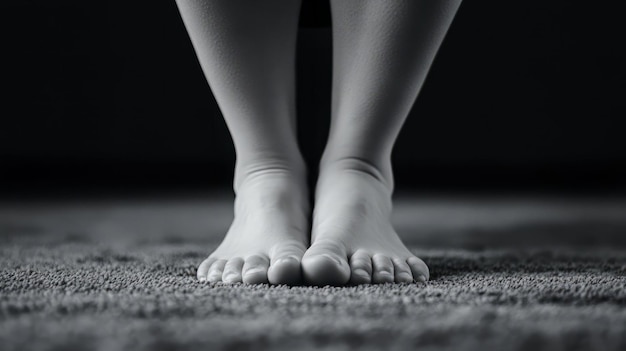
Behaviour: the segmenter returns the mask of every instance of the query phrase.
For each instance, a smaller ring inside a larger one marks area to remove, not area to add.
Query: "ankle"
[[[369,176],[381,183],[391,191],[393,191],[394,185],[393,173],[390,160],[386,160],[385,162],[375,162],[366,158],[350,156],[336,157],[329,157],[325,155],[320,162],[319,182],[327,178],[332,180],[332,176],[336,176],[337,172],[346,172],[344,171],[357,172]]]
[[[236,164],[233,185],[236,193],[244,184],[254,183],[258,181],[262,181],[269,178],[283,178],[287,180],[304,184],[306,183],[306,179],[307,169],[306,165],[302,159],[272,158],[259,159],[242,161],[238,160]]]

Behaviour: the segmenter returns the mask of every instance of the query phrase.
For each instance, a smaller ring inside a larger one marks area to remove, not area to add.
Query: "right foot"
[[[309,243],[309,202],[305,179],[282,169],[258,172],[246,177],[237,188],[234,220],[224,239],[217,249],[201,263],[197,271],[199,281],[258,284],[264,283],[277,284],[298,284],[301,280],[301,259]]]

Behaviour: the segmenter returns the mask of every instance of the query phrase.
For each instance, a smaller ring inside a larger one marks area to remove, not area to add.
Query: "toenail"
[[[276,263],[284,263],[299,262],[299,260],[297,258],[293,257],[284,257],[277,260]]]
[[[416,280],[417,281],[423,283],[427,282],[426,281],[426,279],[424,275],[419,275]]]
[[[223,279],[225,282],[229,282],[231,279],[236,277],[236,274],[228,274],[223,277]]]
[[[310,259],[314,260],[319,258],[326,259],[333,262],[335,264],[339,266],[343,265],[342,264],[342,260],[336,256],[335,255],[327,254],[319,254],[321,255],[311,256]]]
[[[245,273],[245,275],[246,275],[257,273],[262,272],[265,270],[262,268],[249,268]]]
[[[406,272],[400,272],[402,273],[398,273],[398,278],[401,278],[401,280],[410,282],[411,281],[413,280],[411,274]]]
[[[356,275],[364,277],[370,277],[370,275],[366,270],[362,269],[356,269],[352,272]]]
[[[202,276],[198,277],[198,279],[200,282],[204,282],[206,281],[206,277]]]

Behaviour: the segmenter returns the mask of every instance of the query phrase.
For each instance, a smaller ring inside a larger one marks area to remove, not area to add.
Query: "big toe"
[[[321,243],[315,243],[305,254],[302,260],[302,270],[305,280],[310,284],[319,286],[332,285],[337,286],[346,284],[350,278],[350,267],[347,261],[346,251],[337,244],[326,242]]]
[[[268,272],[268,279],[271,284],[280,284],[295,285],[300,283],[302,279],[301,261],[305,250],[304,246],[300,243],[293,243],[281,244],[274,249],[272,253],[272,258]]]

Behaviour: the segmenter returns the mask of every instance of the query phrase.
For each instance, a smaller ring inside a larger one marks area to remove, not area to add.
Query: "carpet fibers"
[[[396,219],[396,225],[424,229],[422,238],[406,233],[404,239],[429,266],[433,275],[427,284],[372,285],[351,287],[257,286],[197,283],[194,269],[216,243],[228,222],[227,201],[140,202],[0,205],[0,350],[179,350],[336,349],[511,350],[626,350],[626,249],[616,237],[626,235],[625,204],[542,204],[507,200],[508,208],[501,203],[408,202],[397,210],[401,213],[429,213],[428,218]],[[531,242],[524,246],[516,245],[518,239],[504,240],[508,228],[516,236],[525,234],[520,228],[549,228],[559,239],[571,233],[573,245],[554,245],[553,238],[528,235]],[[448,221],[437,228],[441,216],[463,217],[469,210],[475,213],[455,226]],[[576,231],[583,212],[585,223],[598,223],[598,231]],[[458,240],[457,233],[480,233],[473,239]],[[494,237],[499,236],[496,247],[489,247],[489,227]]]

